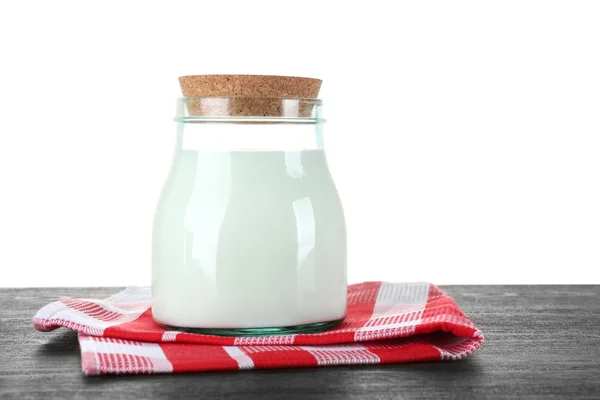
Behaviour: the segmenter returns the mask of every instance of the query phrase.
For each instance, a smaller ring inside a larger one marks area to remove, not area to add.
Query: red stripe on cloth
[[[348,295],[348,310],[346,320],[349,320],[348,328],[359,328],[365,326],[373,314],[374,309],[381,286],[381,282],[365,282],[360,284],[352,285]]]
[[[384,343],[371,342],[364,345],[369,351],[377,355],[380,359],[380,363],[384,364],[389,363],[399,363],[417,361],[427,361],[440,360],[440,352],[435,348],[424,342],[412,340],[403,340],[388,341],[381,341]]]
[[[256,369],[280,368],[295,367],[314,367],[318,365],[316,358],[310,353],[299,347],[293,346],[254,346],[250,347],[241,347],[242,351],[248,355],[252,360]]]
[[[150,307],[136,320],[105,328],[103,336],[133,340],[139,340],[153,342],[163,342],[163,335],[168,329],[160,325],[155,322],[152,316],[152,310]],[[209,335],[205,335],[194,333],[178,332],[176,338],[176,342],[181,343],[196,343],[220,345],[233,345],[235,340],[233,337],[228,337]]]
[[[109,337],[152,342],[161,342],[163,333],[167,331],[167,329],[156,323],[153,319],[151,309],[148,309],[135,320],[114,326],[108,327],[104,330],[103,337]]]
[[[235,339],[234,337],[229,337],[209,335],[202,335],[195,333],[179,332],[176,338],[176,342],[183,343],[197,343],[213,345],[234,345]]]
[[[238,362],[231,357],[221,346],[216,346],[174,343],[162,343],[160,346],[168,360],[170,361],[173,367],[173,372],[189,372],[215,370],[238,370]]]

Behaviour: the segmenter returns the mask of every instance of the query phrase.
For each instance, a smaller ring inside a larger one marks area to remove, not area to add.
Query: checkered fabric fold
[[[427,283],[406,283],[367,282],[348,286],[348,317],[338,326],[323,333],[254,337],[233,337],[206,335],[168,330],[154,322],[151,312],[151,288],[132,287],[105,300],[73,299],[54,302],[40,309],[33,319],[35,328],[40,331],[50,331],[63,326],[78,332],[82,358],[82,370],[85,375],[189,372],[197,371],[278,368],[391,363],[455,359],[465,357],[480,347],[484,340],[483,335],[461,311],[453,300],[435,285]]]

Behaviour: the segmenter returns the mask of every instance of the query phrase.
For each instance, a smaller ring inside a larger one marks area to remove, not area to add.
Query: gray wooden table
[[[322,398],[331,399],[362,398],[401,398],[410,399],[433,398],[600,398],[600,286],[445,286],[444,290],[452,296],[486,336],[486,344],[474,355],[462,361],[370,366],[250,371],[173,375],[84,377],[81,373],[79,350],[75,334],[65,329],[47,333],[36,332],[32,327],[31,318],[40,307],[63,296],[101,298],[117,292],[118,288],[76,289],[0,289],[0,398],[130,398],[135,399],[188,397],[193,398]]]

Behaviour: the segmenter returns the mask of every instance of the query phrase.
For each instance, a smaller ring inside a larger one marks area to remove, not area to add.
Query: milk
[[[346,313],[346,234],[342,208],[322,150],[286,151],[213,151],[180,150],[177,154],[156,212],[153,237],[153,316],[159,323],[181,327],[204,328],[245,328],[280,327],[338,320]]]

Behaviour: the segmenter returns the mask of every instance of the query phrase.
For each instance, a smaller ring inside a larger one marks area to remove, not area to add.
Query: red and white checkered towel
[[[151,288],[130,288],[105,300],[73,299],[54,302],[39,310],[34,319],[35,328],[40,331],[50,331],[63,326],[79,332],[83,373],[87,375],[108,374],[190,372],[194,371],[300,367],[361,364],[376,364],[434,360],[459,359],[475,351],[484,341],[483,335],[461,311],[452,299],[432,283],[413,283],[367,282],[348,286],[348,314],[341,325],[322,333],[255,337],[232,337],[205,335],[167,330],[153,321],[151,313]]]

